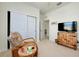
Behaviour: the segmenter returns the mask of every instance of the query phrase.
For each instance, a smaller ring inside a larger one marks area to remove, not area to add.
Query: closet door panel
[[[36,22],[35,17],[28,16],[27,20],[28,18],[28,37],[30,38],[31,37],[35,38],[36,36],[35,32],[37,31],[35,31],[36,29],[35,25],[36,26],[35,20]]]
[[[11,12],[11,23],[10,32],[19,32],[22,36],[23,38],[27,37],[27,16],[16,12]]]
[[[30,37],[36,38],[36,18],[31,16],[29,16],[16,12],[11,12],[11,17],[10,26],[11,24],[10,28],[10,32],[19,32],[21,34],[23,38],[32,38]]]

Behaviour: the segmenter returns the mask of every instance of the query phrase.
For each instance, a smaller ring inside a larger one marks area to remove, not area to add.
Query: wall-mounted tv
[[[76,32],[77,30],[77,22],[75,21],[71,22],[67,22],[61,23],[58,24],[58,30],[61,31],[71,31]]]

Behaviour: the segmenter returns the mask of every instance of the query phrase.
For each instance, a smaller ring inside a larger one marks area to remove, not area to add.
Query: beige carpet
[[[76,50],[71,49],[57,44],[53,42],[49,42],[49,40],[43,40],[39,42],[38,45],[39,50],[38,53],[38,57],[79,57],[79,48]],[[11,51],[9,49],[8,51],[2,52],[0,54],[1,58],[2,56],[5,57],[11,57]]]
[[[44,40],[40,42],[39,45],[39,56],[44,57],[79,57],[79,48],[76,50],[74,50],[70,48],[59,45],[54,42],[49,42],[48,40]]]

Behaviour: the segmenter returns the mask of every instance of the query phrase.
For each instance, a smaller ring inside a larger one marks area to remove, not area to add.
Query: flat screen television
[[[58,24],[58,30],[61,31],[67,31],[76,32],[77,30],[77,22],[75,21],[71,22],[67,22],[61,23]]]

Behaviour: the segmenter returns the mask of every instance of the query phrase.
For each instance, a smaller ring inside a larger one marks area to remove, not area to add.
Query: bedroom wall
[[[14,11],[22,13],[28,15],[37,17],[37,21],[38,19],[37,24],[37,41],[39,41],[39,20],[40,16],[39,12],[40,10],[31,6],[30,6],[25,3],[19,3],[21,2],[17,3],[0,3],[0,51],[4,51],[7,50],[7,11]]]
[[[44,23],[44,15],[40,13],[40,40],[43,40],[45,35],[44,34],[44,26],[45,28]]]
[[[70,21],[71,22],[71,21],[77,21],[79,23],[79,3],[70,3],[70,4],[64,6],[54,11],[51,11],[44,15],[47,17],[47,19],[49,19],[49,38],[50,40],[55,42],[55,39],[57,38],[57,32],[58,32],[58,23],[60,23],[60,22],[69,22]],[[77,33],[78,33],[78,40],[79,40],[79,26],[78,26],[78,32]],[[79,25],[79,24],[78,25]]]

